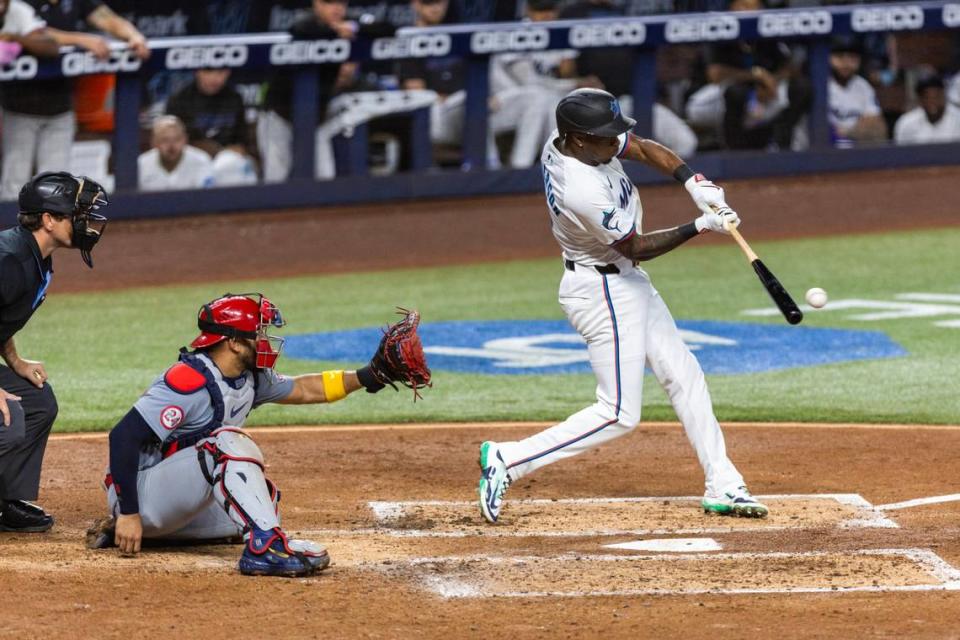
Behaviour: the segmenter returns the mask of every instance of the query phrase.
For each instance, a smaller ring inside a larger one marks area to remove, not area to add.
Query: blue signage
[[[744,374],[868,359],[904,357],[908,352],[882,332],[800,327],[770,324],[705,321],[677,321],[681,334],[708,374]],[[484,374],[553,374],[590,372],[589,357],[583,340],[565,320],[499,320],[423,323],[420,332],[431,369]],[[334,361],[360,365],[368,361],[383,333],[378,327],[288,336],[284,348],[286,356],[300,359]]]

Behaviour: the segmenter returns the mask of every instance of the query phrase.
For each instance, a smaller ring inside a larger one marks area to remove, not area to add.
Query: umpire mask
[[[100,208],[109,204],[104,190],[99,184],[88,178],[79,177],[80,187],[77,198],[75,211],[72,220],[73,237],[72,242],[74,248],[80,250],[83,261],[88,267],[93,268],[91,252],[102,236],[107,224],[107,218],[103,215],[95,212]]]
[[[72,223],[71,247],[80,250],[83,261],[89,267],[93,267],[91,252],[101,237],[106,225],[107,218],[95,211],[108,204],[105,191],[101,185],[85,176],[75,176],[67,172],[43,172],[34,177],[23,186],[19,194],[19,210],[22,215],[41,215],[48,212],[60,218],[69,217]]]

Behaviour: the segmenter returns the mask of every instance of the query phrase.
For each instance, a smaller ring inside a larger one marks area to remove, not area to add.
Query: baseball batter
[[[730,461],[701,368],[681,338],[671,314],[647,275],[636,263],[655,258],[708,231],[725,232],[725,225],[739,225],[739,217],[725,202],[723,190],[689,168],[676,154],[656,142],[628,133],[636,122],[622,114],[615,96],[598,89],[577,89],[562,99],[556,108],[557,127],[544,147],[541,157],[547,206],[554,236],[562,249],[564,268],[558,299],[573,327],[585,340],[597,384],[597,402],[555,426],[518,442],[484,442],[480,449],[479,503],[482,515],[490,522],[497,522],[504,493],[511,483],[543,466],[576,455],[630,432],[640,420],[645,362],[666,391],[704,470],[707,488],[701,505],[706,512],[764,518],[769,510],[750,495],[738,470]],[[692,222],[673,228],[644,233],[641,227],[643,211],[637,190],[623,170],[619,157],[643,162],[682,182],[702,214]]]
[[[245,575],[305,576],[324,569],[330,561],[322,544],[288,538],[281,526],[279,510],[280,491],[264,476],[264,459],[259,447],[241,430],[250,412],[264,403],[304,404],[334,402],[363,387],[372,394],[397,380],[406,384],[410,375],[387,352],[388,340],[399,323],[389,329],[369,365],[356,371],[330,371],[287,378],[272,371],[284,341],[267,331],[285,324],[279,309],[259,293],[236,295],[228,294],[202,306],[198,318],[199,335],[190,343],[194,351],[182,350],[179,362],[157,378],[109,434],[109,467],[104,482],[110,514],[88,530],[88,546],[97,549],[115,544],[126,554],[138,553],[143,538],[199,540],[242,536],[245,542],[238,569]],[[429,372],[424,365],[419,381],[429,383]],[[405,353],[408,344],[392,345]],[[423,358],[418,337],[414,347]]]

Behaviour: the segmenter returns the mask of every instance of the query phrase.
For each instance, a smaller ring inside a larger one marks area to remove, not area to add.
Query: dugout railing
[[[634,59],[630,74],[637,134],[650,135],[651,109],[656,97],[656,61],[659,48],[670,45],[712,43],[741,39],[779,39],[806,43],[814,99],[810,115],[810,150],[802,152],[715,151],[698,155],[692,164],[715,179],[793,175],[817,172],[953,164],[960,158],[960,144],[867,147],[850,149],[833,149],[826,117],[830,38],[839,35],[960,29],[960,2],[921,2],[739,12],[724,12],[536,23],[496,23],[401,29],[395,37],[378,39],[294,41],[284,33],[151,39],[152,56],[142,63],[122,45],[114,44],[110,58],[101,62],[85,51],[64,49],[59,59],[39,60],[25,55],[0,68],[3,90],[29,90],[29,80],[103,73],[116,73],[115,124],[112,146],[116,190],[112,218],[146,217],[268,208],[369,202],[416,198],[533,192],[540,188],[539,169],[485,170],[489,61],[493,54],[604,47],[632,47]],[[414,170],[375,178],[363,171],[366,147],[363,127],[347,145],[347,159],[335,180],[314,181],[314,135],[294,135],[292,174],[288,182],[196,191],[137,192],[142,82],[154,72],[217,67],[294,74],[293,130],[313,132],[320,116],[317,112],[318,83],[312,66],[331,62],[378,61],[458,55],[465,60],[467,92],[463,155],[465,170],[439,169],[429,166],[428,114],[425,109],[411,116]],[[638,183],[656,182],[664,178],[632,162],[629,170]],[[0,202],[0,214],[5,225],[13,224],[16,203]]]

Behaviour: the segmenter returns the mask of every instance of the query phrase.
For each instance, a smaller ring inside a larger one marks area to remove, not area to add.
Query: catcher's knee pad
[[[264,475],[262,453],[254,441],[239,430],[221,429],[213,433],[214,463],[213,481],[215,494],[232,519],[244,528],[254,526],[267,531],[280,526],[277,505],[279,494],[275,486]]]

